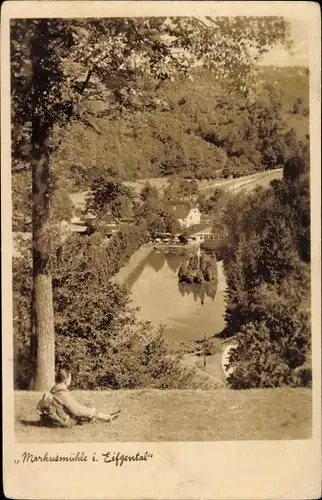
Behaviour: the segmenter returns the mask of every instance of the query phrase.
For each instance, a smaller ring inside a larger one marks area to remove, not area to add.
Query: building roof
[[[212,229],[210,224],[202,223],[194,225],[186,229],[186,231],[190,237],[191,236],[197,234],[201,232],[211,232],[211,228]]]
[[[197,205],[192,203],[188,201],[173,201],[169,203],[169,207],[177,219],[182,219],[186,217],[189,213],[191,209],[196,209]]]
[[[135,223],[135,218],[133,217],[121,217],[119,221],[120,223],[129,224]]]
[[[88,228],[86,225],[77,224],[71,223],[68,224],[68,229],[72,232],[82,233],[86,233],[86,232]]]
[[[102,223],[106,224],[106,225],[110,224],[114,224],[114,225],[119,223],[118,219],[110,212],[106,212],[105,214],[100,217],[99,218],[99,222]]]
[[[120,224],[116,224],[117,223],[113,224],[104,224],[104,229],[106,230],[110,230],[112,232],[119,231],[120,227]]]

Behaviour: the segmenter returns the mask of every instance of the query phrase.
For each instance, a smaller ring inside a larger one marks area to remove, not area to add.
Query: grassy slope
[[[112,424],[103,423],[78,426],[72,429],[51,429],[38,427],[36,423],[38,418],[34,408],[41,394],[33,392],[15,392],[16,437],[19,442],[95,442],[122,441],[170,441],[237,440],[301,439],[311,437],[311,391],[307,389],[297,389],[283,388],[279,389],[236,391],[224,389],[209,391],[160,391],[156,390],[118,391],[74,391],[80,402],[91,403],[103,411],[111,411],[120,408],[122,412],[120,419]]]
[[[260,176],[252,181],[244,184],[238,185],[237,183],[237,187],[232,191],[235,193],[242,191],[251,191],[258,187],[268,188],[269,187],[272,180],[277,179],[282,179],[283,175],[283,171],[277,170],[272,172],[270,175],[267,175],[262,178]],[[230,185],[230,189],[232,190],[232,185]]]

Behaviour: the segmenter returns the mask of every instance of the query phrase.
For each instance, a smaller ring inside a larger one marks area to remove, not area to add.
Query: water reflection
[[[174,272],[178,272],[178,270],[182,262],[184,254],[174,253],[166,253],[165,256],[166,261],[170,269]]]
[[[205,300],[206,296],[210,298],[213,302],[216,296],[217,284],[215,283],[193,284],[184,283],[180,282],[182,283],[178,283],[178,288],[180,293],[183,297],[186,295],[192,295],[195,302],[200,301],[201,305],[203,305]]]
[[[126,281],[126,285],[131,289],[136,282],[138,281],[146,266],[148,265],[149,261],[149,257],[148,257],[142,261],[134,270],[128,277]]]
[[[165,263],[165,256],[163,252],[161,251],[155,251],[150,254],[150,255],[147,261],[147,264],[151,267],[157,272],[159,272],[163,267]]]
[[[224,297],[225,283],[221,263],[218,264],[218,290],[216,283],[199,285],[195,284],[178,283],[177,271],[182,261],[187,259],[187,254],[183,254],[179,248],[180,252],[165,253],[161,251],[152,251],[144,262],[140,263],[138,267],[131,275],[126,283],[131,288],[133,305],[140,308],[139,316],[157,325],[161,323],[165,324],[165,334],[171,338],[186,340],[197,340],[203,337],[205,330],[209,335],[221,332],[225,326],[224,316],[225,310],[225,301]]]

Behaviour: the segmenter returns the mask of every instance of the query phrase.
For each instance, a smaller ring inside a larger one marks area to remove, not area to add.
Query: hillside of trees
[[[60,218],[69,218],[71,207],[67,192],[89,189],[96,185],[99,178],[112,178],[120,181],[162,176],[177,176],[197,179],[246,175],[263,170],[282,166],[295,148],[307,140],[309,129],[309,77],[307,69],[263,67],[260,71],[256,88],[247,100],[237,93],[227,94],[224,81],[220,84],[211,73],[200,69],[193,71],[193,81],[182,78],[164,83],[156,95],[155,90],[146,91],[144,102],[134,102],[130,112],[109,116],[109,101],[87,101],[89,121],[75,119],[54,156],[53,178],[59,180],[53,203],[53,210],[60,213]],[[31,222],[31,174],[22,159],[13,157],[12,169],[13,217],[21,229],[21,220]],[[123,199],[119,211],[128,212]],[[148,81],[143,81],[144,85],[149,89]]]
[[[246,100],[236,92],[228,95],[224,83],[220,84],[211,74],[204,70],[195,71],[192,82],[184,79],[164,84],[156,97],[153,92],[145,97],[145,101],[136,103],[134,111],[126,117],[122,116],[111,121],[100,117],[93,118],[98,125],[100,132],[76,122],[57,159],[58,163],[63,162],[64,169],[69,169],[71,181],[83,189],[96,177],[105,172],[124,180],[173,175],[180,175],[192,178],[212,178],[218,175],[244,175],[282,165],[285,143],[285,134],[294,132],[300,141],[308,132],[308,74],[299,69],[290,77],[287,70],[274,72],[274,81],[269,70],[263,71],[256,92]],[[297,85],[295,92],[293,84],[296,79]]]
[[[247,98],[235,92],[227,93],[226,83],[221,83],[209,72],[200,69],[194,70],[192,81],[183,77],[173,82],[165,82],[156,94],[153,88],[149,93],[149,80],[142,80],[141,85],[145,87],[145,99],[134,99],[129,113],[115,114],[110,118],[109,101],[87,101],[87,121],[75,119],[55,156],[55,172],[59,178],[62,174],[68,189],[88,189],[93,181],[101,175],[110,175],[121,180],[133,180],[141,178],[175,175],[198,179],[232,175],[237,176],[282,166],[288,135],[295,135],[298,141],[305,139],[309,129],[308,104],[308,72],[302,68],[268,68],[260,70],[257,86]],[[21,162],[13,162],[14,173],[22,169]],[[22,182],[18,177],[14,182],[18,184]]]
[[[254,387],[297,386],[310,386],[311,380],[310,273],[310,206],[309,151],[307,150],[300,156],[296,155],[290,159],[291,169],[286,166],[283,181],[274,181],[268,190],[259,189],[251,195],[238,195],[228,203],[224,218],[228,233],[228,252],[225,263],[228,287],[226,317],[227,323],[226,336],[235,338],[237,345],[230,358],[231,365],[234,369],[229,378],[230,385],[237,390]]]

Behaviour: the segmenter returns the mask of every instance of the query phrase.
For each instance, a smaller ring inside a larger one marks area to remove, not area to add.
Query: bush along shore
[[[183,262],[180,267],[178,271],[178,275],[179,283],[199,284],[210,283],[216,283],[218,278],[217,273],[217,261],[215,256],[209,256],[202,252],[201,251],[200,256],[196,255],[192,256],[187,262]]]

